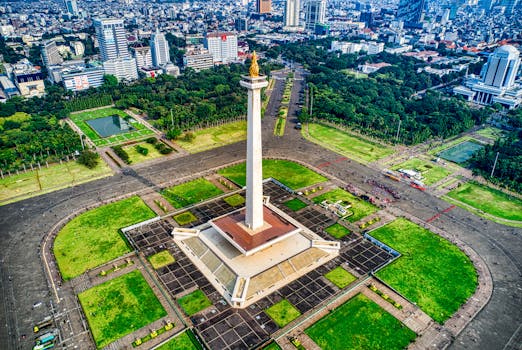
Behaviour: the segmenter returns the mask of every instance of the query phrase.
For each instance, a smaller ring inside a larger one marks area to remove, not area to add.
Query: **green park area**
[[[337,239],[340,239],[345,236],[351,234],[350,230],[338,223],[336,223],[326,228],[325,231],[333,237]]]
[[[321,349],[328,350],[349,349],[356,350],[379,349],[384,350],[405,349],[416,337],[415,333],[363,294],[359,294],[337,308],[310,327],[304,331]]]
[[[301,314],[288,300],[284,299],[279,302],[273,305],[265,310],[266,314],[280,327],[282,328],[300,316]]]
[[[94,110],[72,113],[69,117],[78,128],[97,146],[106,146],[121,143],[146,137],[154,134],[154,132],[132,118],[124,112],[116,108],[108,107]],[[117,115],[126,120],[130,121],[130,125],[134,130],[129,131],[106,137],[100,136],[100,130],[106,128],[111,122],[107,121],[106,125],[100,125],[101,129],[97,131],[86,122],[107,117]]]
[[[64,281],[80,275],[88,270],[108,262],[130,251],[126,242],[120,233],[119,229],[155,217],[154,213],[139,197],[135,196],[124,200],[105,205],[81,214],[67,223],[58,234],[54,242],[54,254]]]
[[[246,139],[246,131],[247,133],[246,121],[238,121],[236,122],[227,123],[219,126],[202,129],[192,132],[193,138],[189,138],[184,135],[178,138],[175,142],[190,153],[195,153],[223,146],[229,144],[241,141]]]
[[[224,201],[233,207],[239,206],[245,203],[245,198],[239,194],[234,194],[234,195],[224,198]]]
[[[221,194],[224,192],[205,178],[200,178],[195,180],[178,185],[162,190],[161,193],[175,208],[182,208],[216,196]]]
[[[500,129],[493,127],[486,127],[476,131],[475,134],[488,138],[492,140],[496,140],[503,137],[504,136],[504,132]]]
[[[100,160],[97,166],[92,169],[90,169],[74,161],[64,162],[61,164],[53,164],[48,167],[42,166],[41,169],[37,169],[23,173],[15,174],[0,179],[0,203],[5,204],[65,188],[112,175],[112,171],[103,160]]]
[[[284,205],[293,211],[297,211],[306,207],[308,205],[296,197],[284,203]]]
[[[162,251],[152,255],[147,258],[149,262],[150,262],[154,269],[158,269],[165,266],[169,265],[175,262],[174,258],[168,250],[164,250]]]
[[[199,289],[195,291],[178,299],[178,303],[189,317],[204,309],[208,307],[212,304],[205,294]]]
[[[162,157],[163,156],[153,145],[146,142],[140,142],[135,144],[129,145],[122,147],[124,151],[128,154],[129,158],[131,164],[134,164]],[[147,149],[147,151],[142,151],[142,153],[138,152],[138,148],[144,149],[143,148]]]
[[[281,350],[281,347],[274,341],[273,341],[266,346],[261,349],[262,350]]]
[[[487,218],[495,217],[506,220],[517,221],[522,225],[522,201],[521,199],[492,188],[473,182],[469,182],[460,186],[448,193],[444,199],[448,199],[452,202],[464,208],[472,211],[480,215],[486,213]],[[507,225],[513,225],[517,223],[496,220],[492,218],[494,220]],[[452,198],[457,201],[451,201]]]
[[[167,342],[156,348],[156,350],[201,350],[203,349],[196,339],[191,330],[189,329],[178,335],[173,338]]]
[[[422,174],[424,178],[423,181],[426,185],[430,185],[439,181],[450,175],[452,171],[440,166],[434,164],[433,162],[418,158],[413,158],[404,162],[393,167],[392,169],[395,170],[401,169],[414,170]]]
[[[295,190],[322,182],[326,181],[326,178],[307,168],[299,164],[285,160],[263,159],[263,178],[274,178],[287,186]],[[246,163],[242,163],[218,171],[219,174],[234,182],[240,186],[246,186]]]
[[[191,212],[189,211],[185,211],[185,212],[174,215],[173,218],[178,224],[182,226],[186,225],[195,221],[197,221],[197,217]]]
[[[318,196],[313,198],[313,201],[318,204],[325,200],[332,202],[342,201],[342,205],[352,204],[350,209],[354,214],[348,217],[347,220],[351,222],[355,222],[377,211],[379,209],[372,204],[360,198],[359,198],[344,190],[339,188],[330,191],[322,194]]]
[[[364,164],[372,162],[385,157],[395,152],[391,147],[364,139],[358,136],[353,135],[332,127],[312,123],[302,128],[302,135],[309,140],[333,151]]]
[[[477,277],[475,269],[469,258],[455,246],[441,237],[403,218],[399,218],[389,224],[370,232],[370,235],[401,253],[401,257],[377,272],[377,276],[411,301],[416,303],[420,308],[436,321],[442,324],[447,319],[453,315],[460,307],[475,291],[477,284]]]
[[[347,286],[356,280],[357,278],[340,266],[339,266],[327,273],[324,277],[326,278],[334,284],[339,288],[341,289]]]
[[[135,270],[127,274],[108,281],[79,294],[78,297],[88,322],[95,342],[98,349],[102,348],[118,339],[143,327],[168,314],[139,271]]]

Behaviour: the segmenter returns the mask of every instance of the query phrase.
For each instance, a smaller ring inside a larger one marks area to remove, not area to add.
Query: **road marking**
[[[451,206],[434,215],[434,216],[430,218],[425,221],[426,223],[430,223],[435,220],[439,218],[442,214],[446,213],[452,210],[457,207],[455,205],[451,205]]]

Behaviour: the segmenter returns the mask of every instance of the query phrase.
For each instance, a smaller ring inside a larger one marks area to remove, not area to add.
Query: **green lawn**
[[[214,148],[220,147],[229,144],[244,140],[246,139],[247,126],[246,121],[239,121],[225,124],[220,126],[202,129],[194,132],[193,133],[195,137],[191,142],[183,141],[183,135],[178,140],[174,141],[190,153],[195,153]]]
[[[326,274],[325,273],[325,277],[339,288],[341,289],[347,286],[356,280],[357,278],[340,266],[339,266],[334,269]]]
[[[129,156],[132,165],[134,164],[153,159],[159,158],[163,156],[153,145],[146,142],[140,142],[138,143],[122,147]],[[148,149],[148,154],[144,155],[136,151],[136,145],[138,145],[147,149]]]
[[[456,312],[459,308],[475,291],[477,284],[476,271],[469,258],[455,246],[448,241],[417,225],[403,218],[399,218],[389,224],[370,232],[370,235],[400,252],[402,256],[389,265],[377,272],[377,276],[410,300],[414,302],[425,312],[437,322],[442,323]]]
[[[197,350],[201,349],[201,346],[197,346],[193,341],[189,335],[190,330],[187,330],[173,338],[156,349],[157,350]]]
[[[522,221],[522,200],[492,188],[473,182],[468,182],[453,190],[446,195],[471,206],[491,215],[501,218],[511,220]]]
[[[197,218],[192,212],[188,211],[181,213],[174,216],[173,217],[173,218],[180,226],[186,225],[197,220]]]
[[[284,299],[279,302],[273,305],[266,310],[265,311],[268,316],[280,327],[282,328],[300,316],[301,314],[288,300]]]
[[[101,109],[70,114],[69,118],[73,121],[92,142],[97,146],[107,146],[146,137],[154,134],[154,132],[146,127],[142,124],[135,121],[130,123],[136,130],[104,138],[97,134],[86,122],[88,120],[97,119],[117,114],[118,115],[124,118],[130,118],[130,116],[123,111],[111,107]]]
[[[377,207],[361,199],[342,189],[337,188],[331,191],[322,194],[312,199],[316,203],[320,203],[324,200],[335,202],[341,200],[346,203],[346,202],[351,203],[352,207],[350,208],[354,213],[354,215],[348,217],[347,220],[351,222],[357,221],[379,210]]]
[[[182,208],[216,196],[222,194],[223,192],[211,182],[203,178],[200,178],[195,180],[171,187],[161,191],[161,194],[176,208]]]
[[[424,178],[423,182],[427,185],[430,185],[439,181],[450,175],[453,172],[441,166],[436,165],[432,162],[417,158],[413,158],[402,163],[397,165],[392,168],[394,170],[403,169],[414,170],[420,172]]]
[[[496,140],[503,137],[504,135],[503,131],[500,129],[492,127],[487,127],[474,132],[477,134],[490,139],[495,140]]]
[[[101,158],[98,165],[94,169],[90,169],[73,161],[50,165],[49,168],[43,167],[39,170],[30,171],[16,175],[8,176],[0,180],[0,203],[5,204],[17,201],[50,192],[60,189],[73,186],[90,181],[112,175],[112,171]]]
[[[147,258],[155,270],[165,266],[169,265],[175,262],[174,258],[168,250],[164,250],[162,251],[152,255]]]
[[[97,348],[101,348],[124,336],[137,330],[167,315],[167,313],[139,271],[135,270],[129,273],[106,282],[79,294],[78,296],[93,335]]]
[[[325,231],[333,237],[339,239],[351,233],[348,229],[340,224],[336,223],[332,225],[325,229]]]
[[[296,197],[284,203],[284,205],[293,211],[297,211],[306,207],[308,205]]]
[[[205,294],[201,290],[197,290],[177,300],[179,304],[188,316],[190,316],[206,308],[212,304]]]
[[[364,295],[358,294],[304,331],[322,350],[337,350],[341,349],[362,350],[386,350],[405,349],[416,337],[415,333]]]
[[[274,341],[273,341],[266,346],[261,349],[263,350],[281,350],[281,347]]]
[[[130,251],[126,242],[120,234],[118,229],[155,217],[155,214],[139,197],[135,196],[130,198],[96,208],[81,214],[66,224],[58,234],[55,240],[53,249],[62,277],[66,280],[76,277],[88,270],[108,262]]]
[[[307,139],[333,151],[364,164],[372,162],[392,154],[395,151],[390,147],[367,140],[361,138],[347,133],[335,128],[318,124],[312,123],[302,128],[302,135]]]
[[[245,198],[239,194],[234,194],[234,195],[224,198],[224,201],[230,205],[234,207],[239,206],[245,203]]]
[[[300,188],[310,186],[327,180],[326,178],[299,164],[285,160],[281,160],[263,159],[263,178],[268,178],[270,177],[276,179],[292,189],[296,190]],[[217,171],[219,174],[234,182],[240,186],[246,186],[246,162]]]

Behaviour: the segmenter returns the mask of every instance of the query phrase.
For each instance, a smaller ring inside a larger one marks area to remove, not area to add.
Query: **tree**
[[[103,87],[108,88],[112,88],[118,85],[118,80],[115,75],[106,74],[103,76],[104,82]]]
[[[83,165],[90,169],[91,169],[95,168],[98,164],[100,159],[99,154],[90,150],[86,149],[81,152],[81,153],[77,160],[78,163]]]
[[[171,140],[175,140],[181,135],[182,131],[178,128],[172,128],[168,130],[166,134],[167,139]]]

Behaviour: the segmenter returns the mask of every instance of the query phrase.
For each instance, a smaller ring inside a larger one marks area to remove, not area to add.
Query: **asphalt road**
[[[169,160],[146,167],[140,167],[111,177],[4,206],[0,210],[0,298],[1,302],[0,323],[0,349],[28,349],[33,344],[31,330],[35,322],[50,313],[49,303],[51,299],[39,254],[41,241],[48,231],[60,220],[73,212],[91,204],[136,191],[144,190],[151,186],[194,174],[238,160],[245,159],[246,142],[235,144],[189,156]],[[455,340],[450,348],[457,349],[520,349],[522,314],[522,240],[522,230],[504,226],[487,221],[457,207],[430,224],[453,234],[474,249],[486,262],[493,278],[494,288],[490,302]],[[335,162],[340,156],[304,140],[291,123],[287,123],[285,136],[276,138],[273,134],[274,116],[266,115],[264,121],[264,155],[270,157],[284,157],[297,160],[315,166],[329,162],[333,163],[321,170],[365,190],[372,190],[365,180],[374,179],[399,189],[403,197],[395,204],[403,210],[423,220],[430,218],[450,204],[402,184],[386,180],[375,170],[352,161]],[[278,110],[269,105],[267,111]]]

